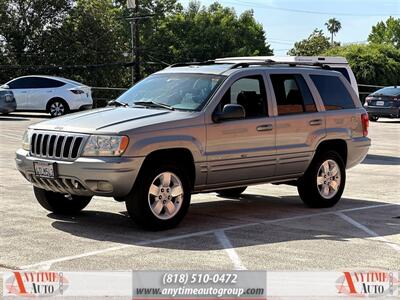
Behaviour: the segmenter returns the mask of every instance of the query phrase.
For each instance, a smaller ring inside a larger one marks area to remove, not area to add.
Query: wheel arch
[[[346,167],[347,165],[348,151],[348,147],[346,141],[341,139],[333,139],[331,140],[325,140],[319,143],[316,149],[316,154],[331,150],[336,151],[342,159]]]
[[[50,107],[51,103],[55,102],[53,101],[58,101],[62,102],[67,106],[65,107],[69,110],[70,108],[67,101],[64,99],[60,97],[53,97],[47,101],[46,108],[46,112],[50,112]]]
[[[180,147],[175,148],[161,149],[152,152],[147,155],[142,165],[141,170],[142,170],[152,165],[167,161],[169,162],[176,163],[185,167],[188,173],[190,181],[191,187],[193,189],[195,183],[196,177],[196,173],[193,154],[188,148]]]

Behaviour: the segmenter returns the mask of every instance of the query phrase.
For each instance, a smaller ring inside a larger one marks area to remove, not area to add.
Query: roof
[[[204,74],[229,75],[238,70],[246,68],[262,68],[269,67],[290,68],[292,71],[294,66],[298,71],[299,67],[305,71],[309,71],[311,69],[330,69],[331,65],[347,65],[346,59],[341,57],[285,57],[263,56],[255,57],[246,57],[224,58],[202,62],[194,62],[174,64],[159,72],[156,74],[169,73],[189,73]]]
[[[343,57],[323,56],[250,56],[248,57],[238,57],[218,58],[214,61],[219,62],[230,62],[253,61],[253,62],[260,61],[271,61],[285,63],[310,63],[310,64],[314,63],[337,64],[348,64],[347,59]]]

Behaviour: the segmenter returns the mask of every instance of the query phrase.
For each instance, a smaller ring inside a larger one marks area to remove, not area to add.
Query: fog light
[[[98,181],[97,185],[97,189],[100,191],[112,191],[113,189],[113,187],[109,182],[105,181]]]

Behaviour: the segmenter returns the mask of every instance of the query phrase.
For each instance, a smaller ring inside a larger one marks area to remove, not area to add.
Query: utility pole
[[[140,80],[140,45],[139,22],[139,0],[127,0],[128,8],[132,11],[131,24],[131,42],[132,54],[131,52],[133,64],[132,69],[132,85]]]

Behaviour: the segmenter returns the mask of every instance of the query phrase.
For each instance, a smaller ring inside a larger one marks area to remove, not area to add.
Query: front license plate
[[[36,176],[44,178],[48,178],[53,179],[56,177],[55,168],[55,163],[39,162],[34,162],[34,171]]]
[[[376,105],[379,106],[384,106],[385,102],[384,104],[384,101],[376,101]]]

